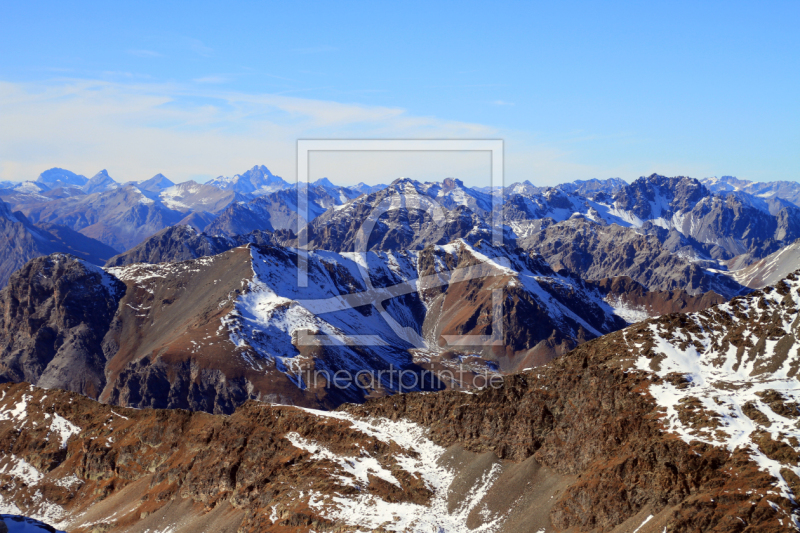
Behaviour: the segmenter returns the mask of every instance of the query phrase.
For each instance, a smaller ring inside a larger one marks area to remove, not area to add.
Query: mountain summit
[[[258,196],[268,194],[289,187],[288,183],[278,176],[273,175],[265,165],[251,167],[251,169],[241,174],[237,174],[232,177],[227,177],[221,176],[207,182],[207,184],[223,190],[230,190],[242,194],[252,194]]]
[[[111,178],[108,173],[107,170],[103,169],[85,183],[82,188],[86,194],[90,194],[112,190],[120,187],[120,184]]]

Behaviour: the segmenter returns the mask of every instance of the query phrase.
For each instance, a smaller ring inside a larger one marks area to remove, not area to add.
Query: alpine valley
[[[498,188],[471,188],[453,177],[430,183],[401,177],[386,185],[338,186],[324,178],[309,184],[290,184],[261,165],[240,174],[177,184],[160,174],[141,182],[118,183],[104,170],[90,178],[54,167],[32,181],[0,183],[0,383],[0,514],[21,515],[71,533],[310,532],[769,532],[800,530],[800,190],[794,182],[758,183],[735,178],[641,177],[634,181],[592,179],[543,188],[527,181]]]

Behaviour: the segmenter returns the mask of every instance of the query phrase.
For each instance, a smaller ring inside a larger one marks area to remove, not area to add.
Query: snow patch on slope
[[[754,356],[746,350],[740,354],[737,347],[724,341],[736,326],[736,320],[730,330],[717,321],[710,321],[704,312],[686,315],[694,323],[670,333],[661,325],[649,324],[654,352],[665,357],[657,361],[641,355],[635,364],[639,370],[650,371],[657,365],[656,374],[663,378],[674,374],[682,375],[688,382],[675,384],[667,380],[650,386],[650,392],[665,413],[665,422],[669,430],[678,435],[686,442],[698,441],[724,447],[731,451],[741,448],[747,449],[751,458],[777,480],[777,494],[794,501],[800,500],[800,495],[793,494],[780,470],[787,468],[800,477],[800,467],[781,463],[767,456],[753,439],[761,432],[768,432],[775,441],[792,442],[792,437],[800,439],[797,419],[780,415],[771,409],[764,399],[766,391],[777,391],[789,405],[800,403],[800,384],[794,371],[800,363],[800,345],[796,341],[780,365],[775,366],[777,340],[765,340],[763,354]],[[729,302],[715,308],[733,318],[744,316],[748,321],[744,324],[758,324],[763,315],[787,308],[787,298],[775,289],[734,304]],[[691,421],[681,420],[680,409],[688,402],[696,402],[695,416],[701,415],[714,422],[710,428],[706,425],[693,426]],[[794,307],[800,304],[800,280],[787,281]],[[783,312],[783,331],[792,332],[797,313]],[[751,338],[750,345],[755,347],[761,327],[747,327],[740,335]],[[744,412],[754,408],[761,412],[769,422],[762,425]],[[800,447],[794,445],[793,450],[800,455]]]
[[[365,434],[386,443],[394,443],[408,453],[395,454],[394,459],[402,469],[422,479],[433,495],[428,505],[389,502],[363,491],[358,496],[339,496],[311,492],[308,505],[329,519],[349,526],[373,530],[382,528],[388,531],[423,531],[457,533],[491,533],[499,528],[505,516],[485,516],[485,523],[472,529],[467,526],[467,519],[471,512],[478,507],[501,473],[497,463],[490,468],[451,513],[448,509],[448,489],[455,479],[455,472],[440,465],[440,461],[446,450],[432,442],[427,436],[427,429],[406,420],[392,421],[381,419],[366,420],[357,418],[345,413],[304,410],[320,417],[329,417],[349,422],[352,427]]]

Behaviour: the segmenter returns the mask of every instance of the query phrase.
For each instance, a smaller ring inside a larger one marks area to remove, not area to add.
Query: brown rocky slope
[[[799,528],[796,495],[800,490],[798,354],[800,279],[796,274],[776,286],[699,313],[666,315],[586,343],[567,355],[533,371],[506,377],[502,385],[480,390],[398,395],[346,406],[333,413],[249,402],[229,416],[173,411],[120,409],[101,405],[74,394],[9,383],[0,387],[0,443],[3,504],[75,531],[365,531],[489,531],[744,532],[785,531]]]

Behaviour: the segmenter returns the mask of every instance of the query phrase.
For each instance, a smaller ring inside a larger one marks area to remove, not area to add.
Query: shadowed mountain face
[[[22,206],[21,211],[31,220],[36,223],[43,222],[64,225],[87,236],[98,240],[119,251],[124,251],[137,244],[143,239],[164,228],[178,223],[184,216],[179,212],[169,209],[149,198],[134,186],[124,186],[105,192],[66,198]]]
[[[114,254],[114,250],[98,241],[77,233],[66,227],[47,223],[33,224],[21,213],[12,213],[8,205],[0,200],[0,248],[3,252],[0,262],[0,288],[6,285],[11,275],[33,258],[57,252],[70,253],[82,258],[93,264],[102,265]]]
[[[730,298],[746,289],[727,275],[709,269],[720,266],[698,255],[684,237],[678,232],[655,228],[648,233],[615,225],[600,226],[588,220],[578,217],[555,224],[542,224],[541,230],[528,234],[517,242],[526,249],[536,250],[557,270],[566,269],[588,279],[600,279],[608,277],[628,276],[651,290],[667,291],[684,290],[693,296],[712,291]]]
[[[757,289],[776,283],[790,274],[800,265],[800,239],[772,254],[745,267],[728,273],[731,277],[739,283],[750,288]],[[735,263],[734,259],[731,263]]]
[[[165,177],[163,174],[159,173],[153,177],[137,184],[137,186],[140,190],[149,192],[158,193],[175,185],[172,181]]]
[[[288,240],[293,240],[294,236],[290,232],[280,231],[275,233],[263,231],[255,231],[246,235],[235,235],[231,237],[216,236],[198,232],[193,226],[177,225],[162,230],[126,252],[113,257],[105,264],[109,267],[131,265],[137,263],[148,263],[153,264],[171,262],[178,262],[216,255],[246,244],[269,245],[282,245]]]
[[[396,395],[326,412],[249,401],[229,417],[190,412],[112,408],[68,392],[43,390],[26,384],[0,385],[0,441],[9,452],[0,459],[0,495],[29,515],[78,532],[103,522],[106,532],[146,532],[155,526],[179,533],[194,531],[374,530],[415,531],[601,531],[614,533],[680,531],[785,531],[800,521],[798,451],[800,401],[797,309],[800,305],[800,278],[794,274],[778,285],[697,313],[669,315],[641,323],[584,344],[555,361],[480,390]]]
[[[104,169],[88,180],[82,187],[83,192],[86,194],[91,194],[105,192],[119,188],[121,185],[111,178],[106,170]]]
[[[249,202],[237,202],[231,204],[204,230],[210,234],[231,236],[248,233],[259,230],[277,231],[282,230],[297,232],[299,219],[299,206],[304,202],[308,220],[312,220],[330,209],[345,203],[359,195],[352,190],[340,187],[317,185],[299,191],[296,187],[286,188],[257,198]]]
[[[37,178],[36,183],[41,184],[50,189],[69,186],[83,187],[87,183],[88,179],[84,176],[76,174],[68,170],[57,168],[53,168],[44,172]]]
[[[725,302],[726,298],[710,291],[698,296],[692,296],[685,290],[669,291],[649,291],[641,284],[626,276],[607,278],[589,283],[598,287],[605,296],[605,300],[615,308],[615,312],[632,324],[650,318],[675,313],[683,313],[700,311],[715,305]]]

